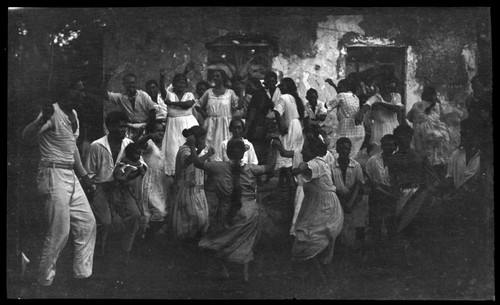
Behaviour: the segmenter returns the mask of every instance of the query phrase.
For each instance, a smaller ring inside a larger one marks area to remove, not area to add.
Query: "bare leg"
[[[100,246],[98,250],[97,255],[99,257],[104,257],[105,255],[106,239],[107,241],[108,230],[103,230],[102,232]]]
[[[403,250],[405,262],[407,266],[413,266],[413,263],[411,262],[410,255],[410,244],[408,240],[404,239],[403,240],[403,244],[404,252]]]
[[[317,256],[313,258],[315,267],[316,267],[317,271],[321,278],[323,284],[326,284],[327,280],[326,276],[320,262],[318,257]]]
[[[248,262],[243,264],[243,269],[244,281],[247,282],[248,282]]]
[[[224,263],[222,259],[216,259],[217,262],[221,268],[222,272],[222,274],[223,278],[228,279],[230,276],[227,268]]]

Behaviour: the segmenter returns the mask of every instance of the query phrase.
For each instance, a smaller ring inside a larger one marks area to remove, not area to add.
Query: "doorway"
[[[400,93],[403,105],[406,105],[406,47],[382,46],[347,46],[346,51],[347,51],[346,58],[345,75],[349,75],[350,73],[357,72],[359,77],[365,84],[369,84],[374,80],[383,77],[396,77],[399,81],[396,92]]]

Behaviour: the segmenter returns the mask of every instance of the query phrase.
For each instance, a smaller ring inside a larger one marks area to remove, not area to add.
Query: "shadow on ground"
[[[7,264],[7,298],[30,299],[34,298],[167,299],[410,299],[494,299],[493,228],[481,222],[472,204],[459,206],[455,203],[426,203],[415,220],[417,230],[413,252],[413,266],[408,266],[402,262],[399,248],[392,242],[373,243],[368,232],[368,259],[363,261],[359,256],[337,244],[333,263],[327,267],[328,275],[327,282],[323,284],[312,266],[290,264],[290,251],[293,239],[288,233],[292,214],[290,197],[294,190],[276,188],[277,179],[273,178],[268,185],[259,189],[259,201],[262,209],[263,229],[259,242],[255,250],[255,259],[250,265],[250,283],[243,282],[241,266],[230,265],[231,278],[227,280],[221,279],[217,266],[206,254],[199,251],[195,243],[179,244],[166,235],[156,235],[154,242],[147,244],[142,240],[138,240],[133,253],[133,262],[127,267],[118,262],[118,236],[113,235],[105,258],[95,258],[92,281],[84,286],[75,286],[72,282],[72,247],[69,241],[58,262],[56,278],[51,288],[42,290],[33,284],[36,270],[36,257],[31,257],[25,277],[20,277],[20,258],[12,251],[8,251]],[[26,235],[24,244],[30,244],[32,256],[40,249],[43,236],[40,230]],[[206,195],[210,204],[216,198],[210,187]]]

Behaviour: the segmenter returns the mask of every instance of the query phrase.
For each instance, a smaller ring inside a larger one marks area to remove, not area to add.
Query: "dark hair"
[[[257,90],[262,92],[266,94],[265,89],[260,80],[256,77],[255,77],[252,76],[247,78],[247,82],[249,82],[253,84],[257,89]]]
[[[399,125],[393,130],[393,134],[396,138],[399,135],[406,135],[413,136],[414,131],[413,130],[410,126],[406,125]]]
[[[310,96],[310,94],[314,93],[318,94],[317,90],[313,88],[309,88],[311,89],[307,90],[306,94],[306,98],[308,96]]]
[[[201,127],[197,125],[193,126],[191,128],[185,129],[182,131],[182,135],[186,138],[187,138],[192,135],[194,135],[195,138],[198,139],[206,135],[206,130]]]
[[[232,183],[233,189],[230,197],[231,203],[228,213],[228,217],[229,219],[235,216],[237,212],[241,209],[242,204],[241,199],[242,196],[240,180],[241,170],[241,166],[238,158],[241,158],[241,152],[245,152],[245,144],[240,140],[232,139],[228,141],[227,148],[227,154],[230,159],[236,161],[231,165]],[[236,155],[239,151],[240,155]]]
[[[175,86],[176,83],[182,80],[184,80],[186,83],[187,85],[187,78],[185,74],[179,73],[175,75],[172,81],[173,86]]]
[[[311,152],[314,157],[319,156],[321,157],[326,155],[327,151],[327,145],[321,140],[317,134],[312,133],[308,133],[306,136],[306,140],[309,148]]]
[[[336,93],[349,92],[347,91],[352,91],[350,82],[346,79],[343,79],[339,81],[337,85],[338,92]]]
[[[421,96],[422,100],[423,100],[431,102],[437,94],[436,90],[434,87],[430,86],[424,86]]]
[[[159,119],[156,119],[152,120],[148,120],[145,128],[145,132],[148,133],[152,133],[154,129],[157,124],[161,124],[163,127],[163,121]]]
[[[243,83],[244,83],[244,79],[240,76],[239,75],[235,75],[231,80],[231,81],[234,86],[234,83],[238,82]]]
[[[352,146],[352,143],[350,139],[346,137],[343,137],[339,138],[336,142],[336,147],[338,147],[343,144],[346,143],[347,143]]]
[[[273,78],[277,80],[278,80],[278,77],[276,73],[272,71],[267,71],[265,74],[264,78]]]
[[[322,137],[326,137],[326,133],[324,129],[317,125],[311,125],[308,132],[309,133],[316,137],[319,137],[320,134]]]
[[[125,156],[132,161],[138,161],[133,158],[133,154],[140,154],[141,152],[141,150],[138,144],[132,142],[127,145],[124,150]]]
[[[424,86],[424,88],[421,95],[421,99],[425,101],[427,101],[431,103],[425,110],[425,114],[429,114],[431,109],[435,106],[436,102],[440,102],[439,101],[437,98],[437,93],[435,88],[431,86]]]
[[[128,117],[124,112],[118,111],[113,111],[108,114],[105,119],[105,124],[108,129],[110,125],[114,124],[118,124],[123,121],[125,122],[129,122],[129,118]]]
[[[137,79],[137,78],[135,74],[131,73],[128,73],[124,75],[122,79],[123,80],[125,80],[125,78],[129,77],[133,77],[136,81]]]
[[[245,124],[243,120],[242,119],[238,117],[234,117],[230,122],[229,126],[229,130],[231,131],[235,123],[240,122],[243,128],[244,128]]]
[[[153,84],[157,86],[158,86],[158,82],[156,80],[152,79],[150,80],[149,80],[145,83],[145,87],[147,88],[152,84]]]
[[[199,86],[203,85],[206,86],[207,89],[210,88],[210,84],[206,81],[203,80],[199,81],[196,85],[196,90]]]
[[[281,83],[285,85],[286,89],[285,93],[289,94],[294,97],[297,108],[297,110],[299,115],[299,119],[302,120],[304,117],[304,112],[305,108],[303,103],[300,97],[298,96],[297,89],[295,82],[290,78],[286,77],[281,80]]]
[[[381,139],[380,142],[393,141],[391,142],[396,143],[396,136],[395,136],[392,134],[388,134],[384,135]]]

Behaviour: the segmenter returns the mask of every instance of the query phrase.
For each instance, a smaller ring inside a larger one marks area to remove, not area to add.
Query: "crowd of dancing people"
[[[229,77],[224,69],[212,70],[208,81],[197,82],[195,92],[189,92],[188,69],[167,83],[167,70],[161,69],[158,80],[147,80],[143,90],[138,89],[139,79],[132,73],[123,75],[123,92],[108,92],[108,83],[115,75],[106,73],[101,91],[95,93],[96,98],[117,106],[120,110],[107,113],[104,118],[105,133],[85,147],[76,146],[81,126],[76,110],[78,103],[91,95],[80,81],[60,88],[53,96],[40,100],[41,113],[23,132],[23,138],[28,141],[39,140],[40,157],[37,187],[43,201],[48,228],[39,262],[38,285],[50,286],[56,274],[56,262],[71,233],[74,239],[74,278],[87,280],[92,274],[94,257],[105,257],[109,251],[108,237],[117,216],[121,218],[121,262],[131,264],[131,251],[141,238],[146,243],[161,234],[182,242],[194,243],[218,263],[224,276],[228,276],[227,263],[241,263],[244,281],[249,281],[249,264],[254,258],[255,245],[260,241],[261,220],[258,193],[277,174],[277,191],[287,189],[293,194],[290,204],[294,211],[289,232],[294,239],[291,249],[292,262],[313,262],[322,276],[324,267],[331,263],[336,245],[350,247],[366,258],[366,234],[369,229],[375,240],[391,238],[398,242],[407,262],[412,264],[407,255],[411,247],[412,222],[425,202],[438,198],[442,200],[465,200],[486,192],[485,178],[492,163],[491,114],[491,95],[486,82],[478,76],[472,79],[473,94],[466,104],[465,116],[461,117],[460,142],[454,146],[447,124],[443,120],[442,104],[434,87],[425,85],[420,98],[406,114],[397,78],[384,76],[361,80],[353,74],[335,84],[330,78],[325,81],[338,93],[331,101],[320,101],[318,92],[322,88],[308,88],[304,98],[300,98],[295,81],[289,77],[280,78],[270,70],[263,79]],[[207,183],[216,192],[216,202],[207,202]]]

